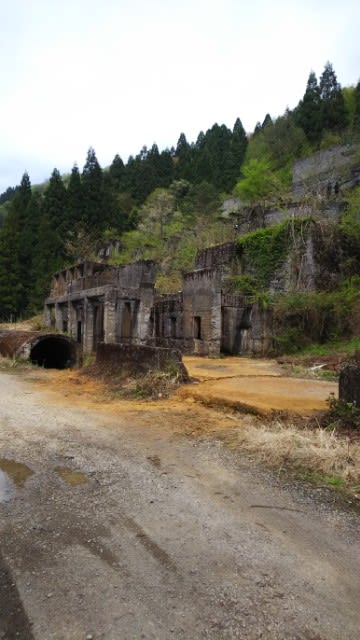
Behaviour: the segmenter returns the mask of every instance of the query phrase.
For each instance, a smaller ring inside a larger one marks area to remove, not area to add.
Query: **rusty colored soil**
[[[183,359],[191,375],[197,378],[199,383],[181,387],[176,395],[181,398],[192,398],[209,405],[221,404],[237,409],[265,415],[277,412],[288,414],[307,415],[319,410],[327,409],[327,398],[332,394],[337,394],[337,383],[333,382],[301,378],[286,377],[281,366],[270,360],[256,360],[248,358],[231,358],[204,360],[192,357]]]
[[[54,392],[62,398],[68,397],[72,404],[82,403],[94,408],[105,409],[111,413],[125,410],[142,412],[151,419],[151,413],[160,409],[166,414],[174,411],[186,413],[189,409],[193,412],[197,404],[197,411],[201,416],[201,405],[220,405],[241,411],[263,415],[277,413],[305,416],[327,408],[327,399],[332,393],[337,395],[337,383],[311,379],[286,377],[284,369],[274,361],[245,358],[231,358],[209,359],[191,356],[182,358],[194,382],[180,387],[170,399],[148,400],[127,400],[114,398],[103,383],[96,379],[87,377],[83,372],[75,370],[59,371],[47,370],[45,377],[41,369],[34,371],[33,376],[40,382],[45,381],[48,393]]]

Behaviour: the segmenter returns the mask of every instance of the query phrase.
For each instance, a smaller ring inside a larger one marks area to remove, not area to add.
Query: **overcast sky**
[[[201,130],[205,131],[216,122],[232,128],[238,116],[248,132],[269,112],[273,118],[284,113],[286,107],[293,108],[303,96],[309,72],[313,69],[319,78],[327,61],[331,62],[342,86],[355,85],[360,78],[360,1],[355,0],[0,0],[0,192],[19,183],[25,170],[29,173],[32,184],[45,181],[56,166],[61,172],[69,172],[76,161],[82,170],[88,148],[93,146],[102,167],[109,165],[117,152],[126,163],[129,154],[136,155],[144,145],[150,147],[155,141],[161,149],[175,145],[182,131],[191,143]]]

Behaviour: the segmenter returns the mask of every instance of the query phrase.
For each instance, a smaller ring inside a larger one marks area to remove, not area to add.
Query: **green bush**
[[[358,333],[360,322],[360,277],[354,277],[343,282],[342,286],[335,291],[298,292],[286,295],[273,297],[272,303],[275,339],[274,345],[275,350],[288,353],[302,350],[311,343],[322,344],[329,341],[333,342],[342,338],[350,338]]]
[[[258,290],[267,287],[277,271],[284,263],[290,250],[294,248],[298,238],[303,236],[313,222],[310,218],[287,219],[282,223],[268,227],[259,229],[238,238],[237,242],[242,252],[243,265],[244,271],[250,272],[256,280]]]

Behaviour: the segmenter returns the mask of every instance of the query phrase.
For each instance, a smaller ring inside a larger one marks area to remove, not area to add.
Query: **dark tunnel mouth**
[[[29,360],[34,364],[46,368],[65,369],[74,366],[77,360],[76,353],[76,346],[71,340],[62,336],[44,336],[36,341],[31,347]]]

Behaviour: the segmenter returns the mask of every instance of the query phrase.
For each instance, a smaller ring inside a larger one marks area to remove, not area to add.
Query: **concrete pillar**
[[[82,338],[83,342],[83,350],[84,354],[88,354],[93,351],[94,331],[94,313],[93,306],[91,302],[88,298],[85,298],[84,303],[84,311],[83,334]]]
[[[76,338],[77,334],[77,318],[76,309],[71,301],[69,299],[68,306],[68,332],[72,337]]]
[[[55,329],[61,332],[62,332],[63,328],[63,316],[61,307],[57,302],[55,305]]]
[[[44,325],[47,327],[51,328],[51,308],[49,305],[45,305],[44,310]]]
[[[109,344],[116,342],[116,298],[115,293],[111,292],[107,296],[105,300],[104,307],[104,342]]]

